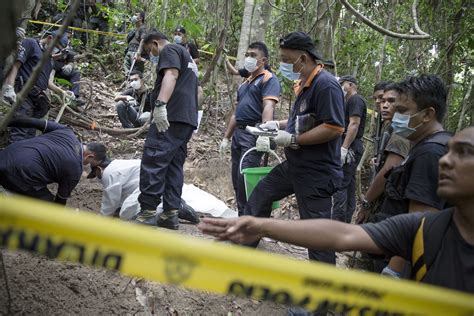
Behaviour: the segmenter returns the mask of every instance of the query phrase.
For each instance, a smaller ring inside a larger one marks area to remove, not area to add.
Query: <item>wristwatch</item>
[[[369,210],[373,207],[374,203],[375,202],[370,202],[368,201],[364,198],[362,201],[362,208]]]
[[[167,103],[160,100],[156,100],[154,104],[155,106],[155,108],[157,108],[162,106],[166,106],[167,104]]]
[[[298,149],[300,147],[297,142],[296,137],[296,136],[297,135],[293,134],[292,133],[289,147],[292,149]]]

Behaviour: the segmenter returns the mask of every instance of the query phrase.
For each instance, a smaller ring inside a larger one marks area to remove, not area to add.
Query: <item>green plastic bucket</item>
[[[264,177],[271,171],[273,167],[267,167],[260,167],[246,168],[241,170],[242,175],[243,173],[245,183],[246,195],[247,201],[256,186],[260,180]],[[272,204],[272,209],[277,209],[280,205],[280,201],[274,201]]]

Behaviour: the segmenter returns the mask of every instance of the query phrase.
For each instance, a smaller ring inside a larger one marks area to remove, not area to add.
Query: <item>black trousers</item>
[[[163,198],[163,210],[167,211],[181,208],[181,195],[184,178],[183,171],[183,167],[187,154],[187,144],[191,137],[194,129],[191,125],[183,123],[170,122],[170,126],[167,131],[161,133],[157,131],[155,124],[152,124],[148,133],[143,153],[140,172],[140,193],[138,200],[142,210],[154,210],[160,203]]]
[[[288,160],[277,166],[264,178],[260,181],[252,193],[245,209],[245,215],[249,215],[259,217],[270,217],[271,213],[271,206],[273,201],[279,200],[294,193],[296,197],[301,219],[316,219],[321,218],[330,219],[332,206],[332,195],[335,190],[331,180],[326,188],[322,188],[318,187],[317,179],[313,175],[307,174],[294,175],[290,170]],[[308,249],[309,259],[329,263],[335,264],[335,252]],[[315,236],[315,238],[320,238],[320,236]]]
[[[356,138],[350,148],[354,151],[355,162],[344,164],[343,169],[344,177],[341,185],[334,195],[334,202],[332,219],[343,222],[350,223],[356,207],[356,169],[362,157],[364,148],[361,140]]]
[[[0,185],[9,191],[13,192],[14,193],[50,202],[54,201],[55,197],[49,190],[46,186],[46,185],[42,188],[38,190],[25,190],[24,187],[18,185],[10,181],[3,175],[1,175],[0,178]]]
[[[235,194],[239,216],[243,215],[243,212],[247,202],[244,179],[243,175],[240,174],[239,165],[243,156],[247,151],[255,146],[257,137],[242,129],[239,128],[234,131],[231,147],[232,171],[232,181]],[[258,152],[254,150],[246,155],[242,163],[242,169],[260,166],[261,158],[264,152]]]

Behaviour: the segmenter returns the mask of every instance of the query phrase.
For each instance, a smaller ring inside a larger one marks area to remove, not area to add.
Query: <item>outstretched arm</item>
[[[53,121],[49,121],[44,119],[30,118],[15,118],[10,121],[8,125],[10,127],[30,128],[34,128],[43,132],[43,133],[47,133],[55,130],[60,129],[66,128],[66,126],[57,123]]]
[[[199,226],[199,229],[205,233],[216,237],[221,240],[228,240],[243,244],[250,244],[264,237],[269,237],[273,239],[293,244],[312,249],[340,251],[358,250],[374,254],[382,254],[382,251],[369,236],[364,229],[357,225],[353,225],[330,220],[321,219],[288,221],[243,216],[237,219],[217,219],[205,218]]]

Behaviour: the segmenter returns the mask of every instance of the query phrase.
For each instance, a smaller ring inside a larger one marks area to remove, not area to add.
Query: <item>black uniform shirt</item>
[[[58,183],[58,195],[63,198],[68,198],[80,179],[82,172],[82,146],[70,128],[52,121],[48,121],[47,129],[45,134],[33,138],[20,141],[13,143],[0,152],[0,177],[5,179],[14,185],[22,188],[26,191],[30,190],[35,191],[45,188],[47,184],[54,183]]]
[[[330,128],[334,128],[342,131],[344,127],[344,102],[342,90],[336,78],[331,74],[323,69],[317,75],[307,82],[298,95],[291,111],[286,130],[292,134],[296,133],[296,124],[297,116],[313,114],[315,119],[315,127],[323,124]],[[342,178],[342,170],[340,160],[340,155],[341,137],[338,137],[325,143],[312,145],[303,145],[298,149],[285,148],[285,153],[289,163],[290,169],[296,177],[311,177],[313,184],[319,188],[329,188],[331,192],[335,186],[338,186]]]
[[[153,92],[153,100],[156,100],[159,94],[165,70],[173,68],[177,69],[179,73],[175,88],[167,105],[168,122],[179,122],[188,124],[197,128],[197,104],[198,106],[197,95],[198,80],[197,73],[197,67],[187,50],[183,46],[175,44],[169,44],[164,47],[160,53],[160,58],[157,67],[157,78],[155,82],[155,86]]]

